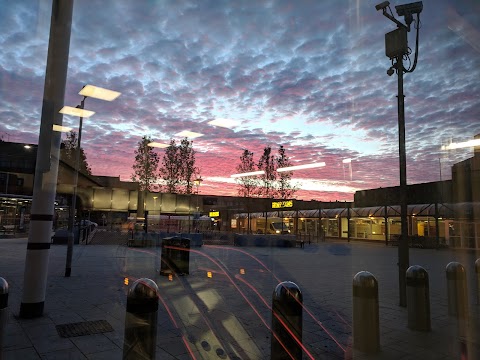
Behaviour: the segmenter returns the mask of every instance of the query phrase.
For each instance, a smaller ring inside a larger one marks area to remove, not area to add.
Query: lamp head
[[[378,12],[380,10],[384,10],[390,5],[389,1],[385,1],[381,3],[375,6],[375,7]]]
[[[395,6],[398,16],[410,16],[414,14],[419,14],[421,13],[423,9],[423,5],[422,1],[418,1],[420,2],[416,2],[408,4]]]
[[[400,16],[404,16],[405,22],[407,25],[407,30],[410,31],[410,25],[412,24],[413,20],[413,14],[417,14],[418,17],[419,15],[423,9],[423,4],[420,0],[419,2],[416,2],[408,4],[395,6],[398,15]]]

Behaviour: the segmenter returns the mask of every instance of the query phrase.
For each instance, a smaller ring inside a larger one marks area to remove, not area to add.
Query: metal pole
[[[303,295],[298,285],[290,281],[285,281],[278,284],[273,292],[272,301],[272,325],[271,348],[271,360],[290,359],[298,360],[303,358],[302,357]]]
[[[30,226],[25,265],[23,291],[19,315],[23,318],[31,318],[43,316],[48,270],[48,262],[51,239],[58,170],[58,162],[61,138],[60,133],[53,131],[53,124],[62,124],[63,117],[58,111],[63,107],[67,72],[73,7],[73,0],[53,0],[52,9],[50,35],[45,80],[43,104],[35,173]]]
[[[73,251],[74,237],[75,211],[76,213],[76,200],[78,181],[79,166],[80,158],[81,146],[81,142],[83,123],[83,118],[84,117],[80,116],[79,127],[79,131],[77,145],[77,149],[76,153],[74,174],[73,189],[71,205],[70,210],[70,219],[68,227],[67,253],[66,262],[65,273],[64,277],[70,277],[71,273],[71,267]],[[83,110],[86,97],[86,95],[82,100],[79,108]],[[81,223],[79,216],[78,233],[78,238],[80,242],[80,227]]]
[[[191,194],[189,194],[188,212],[188,232],[190,235],[191,231]]]
[[[0,277],[0,360],[4,359],[3,354],[4,341],[6,330],[8,315],[8,303],[9,287],[7,282],[4,278]]]
[[[476,295],[477,305],[480,304],[480,258],[475,261],[475,266],[476,284],[477,284],[476,291]]]
[[[448,305],[448,315],[456,317],[457,319],[468,320],[468,295],[466,274],[464,266],[457,262],[450,262],[446,268],[447,285]]]
[[[408,313],[408,328],[421,331],[431,331],[430,308],[429,281],[429,277],[427,271],[422,267],[418,265],[414,265],[409,267],[406,273]]]
[[[440,243],[440,236],[439,231],[440,233],[439,218],[440,217],[439,212],[438,204],[436,201],[434,206],[435,208],[435,226],[436,230],[435,241],[435,246],[438,250]]]
[[[397,98],[398,102],[398,116],[399,138],[399,152],[400,174],[400,196],[401,218],[401,235],[398,247],[399,286],[400,301],[399,305],[403,307],[407,307],[406,298],[406,272],[409,266],[408,224],[407,219],[407,187],[406,164],[405,133],[404,95],[403,90],[403,74],[404,70],[403,63],[403,54],[397,57],[398,90],[398,94]]]
[[[372,354],[378,352],[380,348],[379,307],[378,288],[378,282],[374,275],[367,271],[361,271],[356,274],[353,279],[352,289],[353,295],[353,347],[363,352]]]
[[[157,325],[158,299],[158,294],[159,290],[157,285],[153,280],[146,278],[141,278],[134,282],[128,292],[127,299],[127,305],[125,321],[125,327],[123,351],[123,359],[155,359],[156,351]]]

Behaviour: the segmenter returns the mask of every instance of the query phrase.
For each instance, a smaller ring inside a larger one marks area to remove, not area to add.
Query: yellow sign
[[[272,207],[273,209],[286,208],[292,208],[293,206],[293,200],[285,200],[283,201],[276,201],[272,202]]]
[[[124,280],[124,285],[128,285],[129,284],[129,280],[128,277],[125,277]]]
[[[219,217],[220,215],[219,211],[213,211],[209,212],[209,217]]]

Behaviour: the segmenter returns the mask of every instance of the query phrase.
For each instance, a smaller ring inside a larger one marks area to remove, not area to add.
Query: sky
[[[154,141],[167,143],[184,129],[204,134],[192,141],[202,180],[200,194],[237,195],[238,186],[230,176],[235,173],[243,148],[252,151],[257,161],[267,145],[276,151],[282,144],[293,165],[325,161],[326,167],[294,171],[292,181],[299,189],[296,194],[298,199],[328,201],[353,201],[354,191],[399,185],[397,77],[386,75],[392,61],[386,57],[384,34],[397,28],[394,23],[375,10],[376,1],[354,0],[234,0],[77,0],[74,4],[65,104],[76,107],[82,98],[78,93],[84,85],[90,84],[122,92],[121,96],[111,103],[91,98],[86,99],[84,108],[97,112],[83,123],[82,144],[94,175],[118,176],[125,181],[131,180],[134,153],[142,136],[150,136]],[[473,139],[480,131],[480,0],[424,0],[420,21],[418,62],[413,73],[404,74],[407,184],[451,179],[451,165],[472,156],[473,149],[440,150],[442,145]],[[38,144],[52,3],[46,0],[0,1],[0,137],[7,141]],[[404,65],[411,66],[415,53],[415,22],[407,38],[412,53]],[[238,125],[230,129],[207,123],[220,118],[234,120]],[[78,128],[79,118],[64,116],[63,125]],[[391,9],[399,21],[394,6],[406,2],[391,2]],[[165,150],[156,149],[161,158]]]

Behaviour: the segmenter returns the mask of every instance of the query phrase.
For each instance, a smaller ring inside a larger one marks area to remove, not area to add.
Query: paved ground
[[[123,280],[128,277],[130,284],[137,278],[146,277],[155,281],[160,289],[156,346],[156,359],[270,359],[272,293],[277,283],[288,280],[295,282],[301,289],[305,306],[303,324],[304,359],[460,359],[464,341],[470,359],[478,359],[478,325],[479,313],[475,295],[477,289],[473,263],[480,254],[464,251],[410,249],[410,263],[421,265],[428,271],[430,280],[431,316],[432,332],[411,331],[407,327],[407,309],[398,306],[397,249],[375,244],[353,243],[326,243],[306,245],[304,249],[250,248],[211,245],[191,250],[189,275],[168,277],[159,275],[160,263],[160,248],[129,248],[124,245],[80,245],[75,247],[71,278],[64,278],[66,245],[53,245],[50,251],[49,273],[44,317],[28,320],[18,318],[22,289],[26,239],[0,239],[0,276],[6,279],[10,286],[8,323],[4,337],[4,359],[121,359],[123,352],[127,287]],[[380,352],[372,356],[352,349],[352,280],[356,273],[363,270],[371,272],[378,279],[380,310]],[[458,261],[466,267],[470,295],[470,322],[463,326],[447,315],[447,284],[445,268],[450,261]],[[106,320],[114,331],[66,338],[60,337],[55,325]]]

